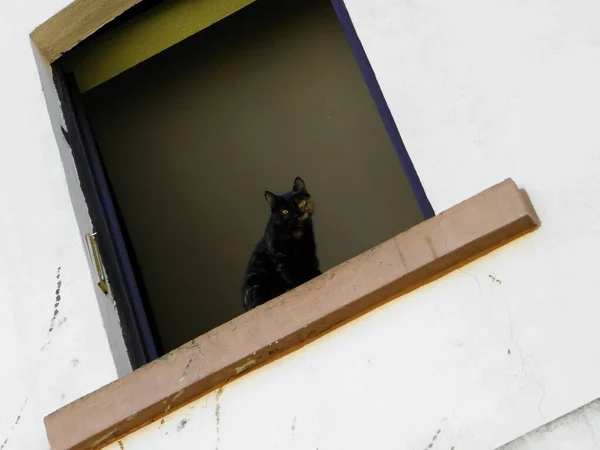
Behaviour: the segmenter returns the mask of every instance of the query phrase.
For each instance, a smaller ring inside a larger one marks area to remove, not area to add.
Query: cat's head
[[[304,182],[300,177],[296,177],[291,192],[281,195],[276,195],[269,191],[265,191],[265,198],[271,208],[271,213],[278,224],[285,225],[292,229],[301,227],[311,220],[314,210],[314,204]]]

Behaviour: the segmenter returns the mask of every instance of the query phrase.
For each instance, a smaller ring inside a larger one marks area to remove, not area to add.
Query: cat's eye
[[[300,201],[298,204],[298,207],[301,208],[305,206],[306,202],[303,200],[304,201]]]
[[[290,212],[286,209],[282,209],[284,210],[281,210],[281,213],[284,215],[286,215]]]

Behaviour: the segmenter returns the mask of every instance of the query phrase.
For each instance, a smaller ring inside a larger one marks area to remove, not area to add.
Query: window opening
[[[114,293],[121,313],[132,317],[124,325],[136,329],[134,340],[145,352],[138,360],[147,362],[244,312],[242,287],[250,253],[263,234],[271,208],[265,200],[264,190],[279,194],[289,191],[296,176],[302,178],[314,202],[314,223],[318,258],[323,272],[434,215],[407,156],[384,99],[341,2],[321,0],[259,0],[172,47],[82,94],[76,116],[88,120],[80,147],[94,150],[77,165],[92,167],[83,191],[89,201],[90,191],[101,191],[96,214],[90,206],[93,223],[106,223],[104,233],[98,228],[98,240],[110,285],[123,285]]]

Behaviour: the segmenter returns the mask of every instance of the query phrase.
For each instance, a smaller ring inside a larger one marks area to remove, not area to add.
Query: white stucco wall
[[[3,162],[0,166],[0,286],[1,293],[0,336],[2,355],[0,381],[0,450],[28,450],[48,448],[43,421],[45,415],[115,379],[118,373],[127,373],[128,364],[113,305],[93,284],[82,239],[86,217],[85,205],[77,196],[78,182],[69,193],[64,167],[53,131],[60,136],[59,123],[51,124],[29,37],[31,30],[68,4],[68,0],[30,0],[15,2],[0,2],[0,152]],[[43,79],[50,109],[57,110],[56,96],[46,72]],[[71,180],[75,176],[68,152],[59,138]],[[108,340],[105,325],[113,330]],[[76,221],[75,209],[82,220]]]
[[[595,252],[600,248],[600,154],[595,126],[600,95],[600,29],[596,25],[600,4],[592,0],[522,1],[518,2],[347,0],[348,6],[410,154],[436,211],[442,210],[510,176],[529,192],[543,222],[542,229],[440,280],[376,310],[295,353],[246,376],[122,440],[126,450],[171,448],[266,449],[493,449],[600,397],[600,361]],[[114,379],[120,366],[119,339],[112,330],[110,343],[103,326],[114,327],[114,312],[93,287],[80,235],[85,225],[76,188],[68,187],[27,35],[32,29],[66,4],[66,0],[30,0],[0,4],[0,53],[4,70],[0,76],[0,149],[5,158],[1,170],[0,284],[3,294],[0,334],[5,356],[0,375],[0,442],[2,450],[47,448],[41,417],[60,406]],[[58,266],[60,270],[60,301],[53,331],[48,333],[55,308]],[[582,440],[578,449],[593,448],[590,440]],[[122,450],[117,442],[109,449]]]
[[[510,176],[528,191],[544,224],[540,230],[440,280],[383,307],[316,342],[201,399],[111,446],[110,450],[158,448],[277,449],[409,449],[481,450],[497,448],[540,426],[600,397],[600,367],[596,252],[600,251],[600,155],[597,122],[600,99],[600,29],[597,25],[600,4],[593,0],[523,1],[519,2],[347,0],[347,4],[409,151],[436,211],[442,210]],[[595,448],[592,440],[580,439],[578,449]]]

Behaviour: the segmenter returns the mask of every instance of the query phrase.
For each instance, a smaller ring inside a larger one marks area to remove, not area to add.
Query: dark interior
[[[333,9],[327,0],[261,0],[84,94],[84,102],[109,177],[136,254],[165,352],[170,350],[243,313],[240,290],[246,264],[252,248],[262,234],[270,210],[262,195],[265,189],[280,193],[290,190],[295,176],[302,176],[314,199],[317,246],[323,272],[424,220],[399,161]]]

